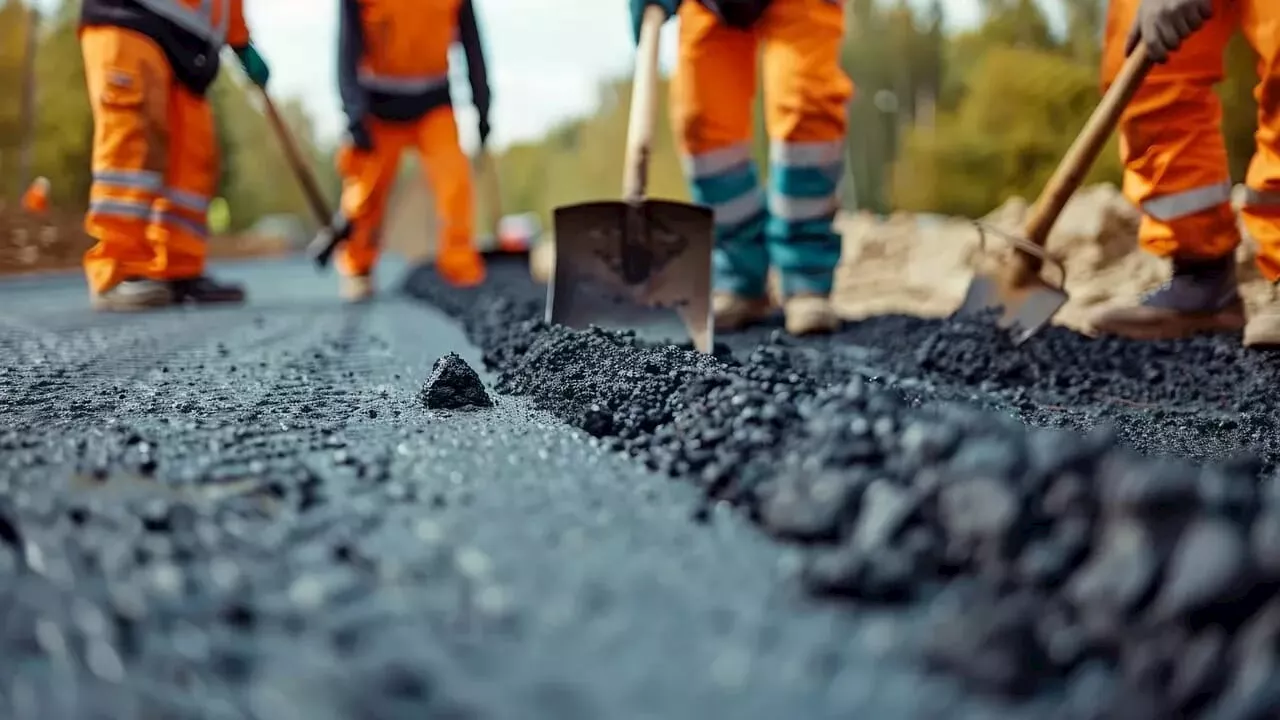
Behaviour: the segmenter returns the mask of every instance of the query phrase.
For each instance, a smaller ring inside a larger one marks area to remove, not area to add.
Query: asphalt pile
[[[1021,697],[1064,686],[1084,694],[1083,679],[1101,671],[1113,678],[1112,691],[1097,694],[1096,717],[1274,718],[1280,708],[1280,486],[1273,475],[1274,445],[1236,440],[1269,427],[1256,417],[1275,405],[1263,388],[1275,371],[1231,354],[1224,340],[1173,346],[1092,341],[1059,330],[1014,352],[987,325],[891,318],[853,326],[833,340],[794,342],[775,334],[734,339],[715,357],[641,343],[629,335],[595,330],[573,332],[538,322],[537,289],[498,272],[492,285],[467,294],[446,290],[428,272],[411,275],[406,290],[460,316],[499,376],[498,391],[532,397],[539,406],[653,468],[698,484],[707,503],[693,514],[703,520],[719,502],[739,507],[775,537],[813,546],[800,579],[813,594],[867,603],[931,602],[937,625],[920,657],[986,691]],[[1219,455],[1224,462],[1197,465],[1169,456],[1209,435],[1217,438],[1199,455]],[[1195,416],[1190,430],[1166,431]],[[1030,427],[1024,421],[1088,430]],[[1181,408],[1160,417],[1155,405]],[[1256,369],[1258,381],[1235,382]],[[1222,414],[1241,416],[1233,426]],[[1255,454],[1233,456],[1243,446]]]
[[[489,397],[478,374],[458,355],[452,352],[438,359],[433,366],[431,374],[420,392],[421,401],[427,408],[448,410],[492,407],[493,403]]]

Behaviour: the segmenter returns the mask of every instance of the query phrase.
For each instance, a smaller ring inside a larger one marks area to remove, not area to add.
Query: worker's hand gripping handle
[[[623,181],[623,200],[630,202],[638,202],[644,199],[646,193],[648,168],[655,122],[658,67],[659,33],[666,19],[666,12],[659,5],[647,5],[643,16],[636,57],[636,64],[634,72]]]

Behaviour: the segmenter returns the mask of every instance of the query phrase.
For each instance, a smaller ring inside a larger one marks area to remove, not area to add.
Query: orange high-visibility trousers
[[[1125,165],[1124,187],[1125,195],[1145,212],[1139,231],[1140,246],[1155,255],[1191,259],[1218,258],[1233,251],[1241,240],[1230,204],[1231,185],[1226,148],[1221,132],[1222,106],[1212,87],[1224,77],[1224,50],[1234,32],[1239,28],[1259,55],[1258,72],[1259,127],[1256,137],[1256,152],[1245,179],[1248,191],[1242,214],[1243,224],[1258,245],[1257,264],[1270,281],[1280,280],[1280,6],[1270,0],[1214,0],[1213,17],[1170,56],[1167,63],[1155,66],[1123,115],[1120,126],[1122,159]],[[1112,0],[1109,7],[1103,63],[1103,85],[1110,85],[1123,63],[1124,44],[1141,0]]]
[[[379,254],[378,236],[402,152],[414,147],[418,152],[427,182],[435,193],[438,223],[436,268],[444,278],[455,285],[470,286],[484,280],[484,263],[474,245],[474,200],[470,164],[459,143],[457,125],[452,107],[444,106],[432,110],[416,121],[392,122],[370,117],[365,121],[374,148],[367,153],[345,145],[338,154],[338,169],[344,180],[341,202],[342,214],[352,223],[352,234],[337,250],[337,266],[340,273],[350,276],[367,275],[372,271]]]
[[[219,170],[213,116],[208,102],[176,82],[163,51],[147,36],[114,26],[83,27],[80,37],[94,122],[90,207],[85,220],[86,233],[97,241],[83,259],[90,290],[98,294],[131,277],[169,280],[196,277],[203,272],[206,255],[208,205],[215,190]]]
[[[679,59],[672,83],[672,120],[694,200],[711,207],[715,215],[716,241],[713,261],[715,289],[749,297],[764,297],[769,266],[778,268],[783,294],[830,293],[841,241],[831,226],[838,204],[836,189],[842,174],[848,103],[855,89],[839,63],[844,27],[843,1],[835,0],[774,0],[751,29],[730,28],[702,4],[689,0],[680,4]],[[751,160],[752,110],[757,81],[757,51],[762,49],[765,126],[770,139],[770,171],[767,192],[758,187],[758,172]]]

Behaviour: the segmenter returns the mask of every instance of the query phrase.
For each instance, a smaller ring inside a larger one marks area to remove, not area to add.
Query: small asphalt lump
[[[435,362],[431,374],[421,390],[420,397],[426,408],[449,410],[492,407],[493,403],[486,392],[477,373],[457,353],[449,353]]]

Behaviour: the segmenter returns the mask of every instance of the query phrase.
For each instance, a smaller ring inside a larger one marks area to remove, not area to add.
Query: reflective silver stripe
[[[686,176],[692,179],[698,179],[721,174],[745,164],[751,159],[750,146],[746,143],[741,143],[700,154],[682,157],[682,162]]]
[[[199,8],[193,8],[178,0],[136,0],[145,8],[208,41],[213,47],[218,48],[225,44],[229,27],[230,13],[230,0],[201,0]],[[213,21],[215,5],[221,10],[216,26]]]
[[[770,143],[770,159],[772,163],[793,167],[813,167],[828,166],[840,163],[843,159],[843,149],[844,144],[842,140],[826,142],[793,143],[775,140]]]
[[[1208,210],[1222,204],[1229,203],[1231,198],[1231,182],[1224,182],[1191,189],[1154,198],[1142,203],[1142,210],[1152,218],[1165,222]]]
[[[166,198],[176,205],[195,213],[207,213],[210,204],[209,200],[197,194],[185,191],[173,189],[167,189],[164,194]]]
[[[762,190],[754,187],[752,191],[730,201],[712,206],[714,223],[720,226],[733,226],[743,223],[762,211],[765,207],[764,196]]]
[[[1246,187],[1244,194],[1244,207],[1273,207],[1280,206],[1280,191],[1264,191]]]
[[[173,213],[153,211],[150,215],[150,220],[154,223],[174,225],[182,228],[202,239],[207,238],[208,234],[207,224],[203,223],[198,223],[186,218]]]
[[[418,94],[441,88],[448,88],[448,75],[434,75],[414,77],[396,77],[384,76],[362,69],[359,73],[359,84],[367,90],[389,94],[406,95]]]
[[[163,183],[163,179],[160,173],[152,171],[130,170],[105,170],[93,173],[93,182],[98,183],[133,189],[155,192],[159,190]]]
[[[96,214],[138,219],[147,219],[151,211],[150,203],[113,200],[97,200],[90,203],[89,208],[90,212]]]
[[[784,196],[776,193],[771,193],[768,200],[768,205],[771,215],[776,218],[788,221],[801,221],[819,219],[823,219],[834,214],[838,208],[838,201],[834,195],[821,198],[796,198]]]

